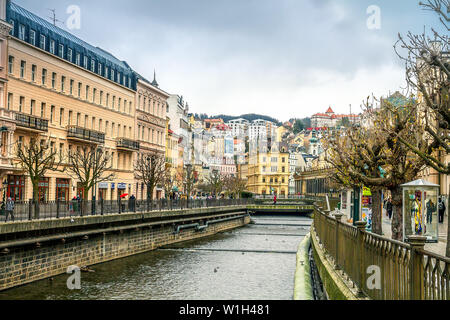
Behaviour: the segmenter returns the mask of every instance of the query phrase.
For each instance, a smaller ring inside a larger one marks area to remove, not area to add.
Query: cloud
[[[45,8],[57,8],[57,12],[63,13],[69,4],[78,4],[82,10],[82,29],[74,33],[94,45],[102,47],[124,60],[146,77],[151,78],[156,67],[159,85],[166,91],[183,95],[189,103],[192,112],[215,114],[228,113],[238,115],[242,113],[259,112],[284,120],[294,117],[304,117],[325,109],[330,105],[346,113],[349,105],[359,106],[362,99],[371,93],[386,94],[389,90],[396,91],[403,82],[402,66],[392,50],[398,31],[424,20],[417,15],[417,5],[409,1],[378,1],[382,9],[382,29],[376,32],[366,29],[367,7],[373,1],[289,0],[185,0],[117,1],[96,0],[62,1],[50,0],[39,2],[28,0],[16,0],[19,4],[42,16],[49,15]],[[403,17],[397,22],[396,15]]]

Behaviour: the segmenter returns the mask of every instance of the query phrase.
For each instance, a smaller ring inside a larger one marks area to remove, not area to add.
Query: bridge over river
[[[69,275],[64,274],[0,292],[0,299],[49,299],[53,300],[132,299],[171,300],[185,299],[204,300],[231,300],[236,299],[249,300],[288,300],[293,298],[297,248],[303,239],[309,232],[312,220],[304,215],[280,214],[252,216],[252,223],[240,228],[230,230],[205,238],[165,246],[153,251],[91,266],[92,272],[81,273],[81,290],[67,290],[66,282]]]

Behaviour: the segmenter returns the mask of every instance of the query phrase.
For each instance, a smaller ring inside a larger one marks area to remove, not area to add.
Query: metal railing
[[[117,148],[132,150],[134,150],[136,151],[140,149],[140,143],[137,141],[132,140],[124,138],[117,138],[116,143]]]
[[[314,217],[314,231],[322,247],[334,262],[335,269],[342,270],[357,287],[360,295],[379,300],[450,300],[450,259],[424,250],[426,238],[417,236],[409,236],[409,243],[400,242],[365,231],[365,222],[358,222],[356,227],[341,222],[342,215],[338,213],[333,216],[324,212],[317,206]],[[380,273],[379,279],[375,276],[378,269]]]
[[[96,143],[103,144],[105,143],[105,135],[104,133],[92,130],[77,126],[75,126],[71,125],[67,127],[67,137]]]
[[[108,215],[128,213],[138,213],[162,211],[177,210],[181,210],[216,207],[243,206],[254,203],[253,199],[223,199],[185,200],[187,199],[171,200],[162,199],[160,200],[108,200],[86,201],[70,200],[72,201],[62,201],[42,202],[37,205],[33,201],[19,202],[15,203],[13,212],[14,221],[24,221],[52,219],[89,216],[100,215]],[[0,213],[0,222],[11,222],[13,217],[2,210]]]
[[[46,132],[48,131],[48,120],[43,119],[39,118],[29,115],[21,113],[16,113],[15,116],[15,122],[17,126],[30,129],[35,130]]]

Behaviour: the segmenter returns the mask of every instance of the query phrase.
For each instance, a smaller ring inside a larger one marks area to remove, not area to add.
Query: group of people
[[[426,207],[426,217],[427,223],[431,224],[432,222],[432,218],[433,214],[436,210],[436,206],[431,200],[427,202]],[[446,207],[444,202],[440,196],[438,199],[438,207],[437,205],[438,213],[439,223],[443,223],[444,221],[444,216],[446,209]],[[386,215],[391,219],[392,219],[392,215],[393,209],[392,200],[390,197],[386,199],[385,198],[383,207],[386,211]]]

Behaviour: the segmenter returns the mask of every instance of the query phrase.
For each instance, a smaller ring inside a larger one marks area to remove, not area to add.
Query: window
[[[79,67],[81,63],[81,57],[80,53],[76,53],[76,60],[75,62]]]
[[[101,75],[102,75],[102,65],[100,62],[98,65],[98,74]]]
[[[121,98],[119,98],[118,101],[118,110],[120,113],[121,109]]]
[[[107,93],[106,98],[106,107],[109,107],[109,95],[110,97],[109,93]]]
[[[68,61],[72,62],[73,60],[73,50],[70,48],[68,48],[67,57]]]
[[[78,83],[78,96],[80,99],[81,95],[81,90],[82,84],[80,83]]]
[[[105,134],[109,133],[108,132],[109,126],[109,121],[106,121],[105,124]]]
[[[70,80],[70,95],[73,95],[73,92],[74,80]]]
[[[10,110],[11,110],[11,109],[13,102],[13,95],[12,93],[8,93],[7,109]]]
[[[22,60],[21,62],[20,73],[20,77],[23,78],[25,77],[26,63],[26,62]]]
[[[103,105],[103,91],[100,91],[100,105]]]
[[[10,20],[10,24],[12,25],[12,28],[10,32],[11,35],[14,35],[15,28],[15,24],[14,20]]]
[[[84,126],[86,129],[88,125],[88,115],[85,115]]]
[[[80,120],[81,114],[79,113],[77,113],[76,126],[79,126],[80,124]]]
[[[72,125],[73,112],[71,111],[69,111],[68,124],[71,125]]]
[[[91,71],[94,72],[95,72],[95,60],[93,59],[91,59]]]
[[[99,122],[98,131],[102,132],[102,131],[103,127],[102,129],[103,122],[102,124],[102,119],[99,119]]]
[[[53,123],[55,110],[55,106],[51,106],[51,107],[50,122]]]
[[[32,68],[31,81],[34,82],[36,81],[36,77],[37,67],[36,65],[32,65]]]
[[[63,76],[61,78],[61,92],[64,93],[65,91],[65,82],[66,78],[67,77]]]
[[[19,112],[22,112],[24,107],[25,99],[24,97],[20,97],[19,106]]]
[[[106,65],[105,67],[105,77],[107,78],[108,77],[109,69]]]
[[[40,48],[43,50],[45,50],[46,46],[46,39],[45,35],[42,35],[41,33],[40,38]]]
[[[96,99],[96,95],[97,89],[94,88],[93,91],[93,97],[92,101],[95,105]]]
[[[64,120],[64,108],[60,108],[60,117],[59,122],[60,126],[63,126]]]
[[[112,68],[111,70],[111,80],[114,81],[115,79],[115,72]]]
[[[46,85],[47,71],[46,69],[42,69],[42,85]]]
[[[92,128],[91,126],[92,130],[95,130],[95,124],[96,118],[94,117],[92,117]]]
[[[50,40],[50,53],[55,54],[55,42],[54,40]]]
[[[43,118],[44,120],[45,116],[46,105],[45,103],[41,103],[41,114],[40,112],[41,118]]]
[[[19,26],[19,39],[25,41],[25,26],[21,24]]]
[[[59,43],[58,50],[58,56],[62,58],[64,58],[64,45],[60,44]]]
[[[30,30],[30,45],[31,43],[34,47],[36,44],[36,32],[34,30]]]
[[[14,58],[13,56],[9,56],[8,65],[8,72],[11,74],[13,74]]]
[[[90,88],[87,84],[86,87],[86,100],[88,100],[89,96],[89,92]]]
[[[86,68],[87,70],[88,66],[88,58],[89,57],[85,56],[83,58],[83,64],[84,68]]]
[[[52,75],[52,88],[55,89],[56,87],[56,78],[57,74],[53,72]]]
[[[30,115],[33,115],[35,108],[35,100],[31,100],[30,107]]]
[[[115,96],[113,96],[112,101],[112,109],[115,109]]]

